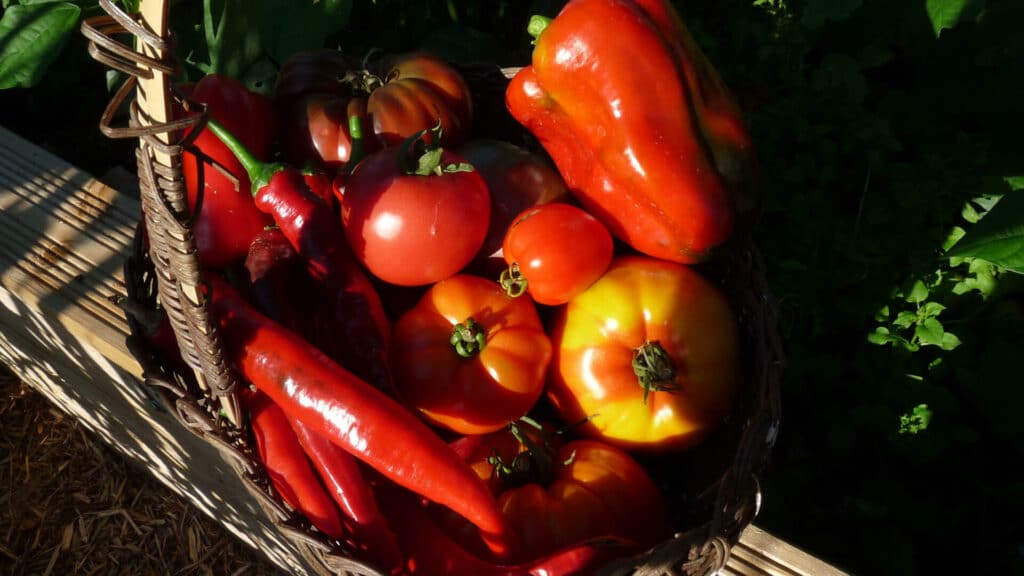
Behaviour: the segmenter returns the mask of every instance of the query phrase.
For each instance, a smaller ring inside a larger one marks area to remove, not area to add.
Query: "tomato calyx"
[[[437,122],[432,128],[424,129],[412,135],[399,146],[398,153],[398,160],[400,171],[406,175],[435,176],[460,172],[474,172],[473,166],[465,162],[452,162],[447,164],[443,163],[444,149],[439,146],[442,136],[441,116],[437,116]]]
[[[467,358],[472,357],[480,353],[486,346],[486,330],[471,317],[468,317],[465,322],[457,324],[454,327],[450,342],[460,357]]]
[[[386,81],[370,71],[365,69],[348,71],[338,82],[346,86],[354,91],[366,94],[370,94],[384,85]]]
[[[527,278],[521,274],[520,268],[518,262],[513,262],[508,268],[502,272],[499,278],[499,283],[509,297],[515,298],[520,296],[526,292],[529,284]]]
[[[643,390],[642,402],[646,404],[650,391],[677,391],[680,387],[676,380],[676,370],[671,358],[657,340],[653,341],[648,340],[633,351],[632,367]]]
[[[492,467],[492,476],[502,485],[502,491],[512,489],[529,484],[548,485],[556,479],[555,460],[557,451],[550,439],[548,431],[535,421],[527,417],[522,417],[519,421],[535,429],[535,432],[528,432],[520,425],[515,422],[509,423],[508,430],[524,450],[517,453],[510,462],[506,463],[496,450],[486,460]],[[572,458],[562,464],[567,465]]]

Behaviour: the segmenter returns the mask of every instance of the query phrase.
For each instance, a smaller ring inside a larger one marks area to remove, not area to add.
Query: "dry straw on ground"
[[[0,574],[12,576],[89,575],[280,575],[270,564],[207,517],[106,445],[0,366]]]

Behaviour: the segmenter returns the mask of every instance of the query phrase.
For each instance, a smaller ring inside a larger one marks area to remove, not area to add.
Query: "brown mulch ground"
[[[281,575],[265,559],[114,450],[94,438],[92,434],[0,366],[0,574],[13,576],[88,575]]]

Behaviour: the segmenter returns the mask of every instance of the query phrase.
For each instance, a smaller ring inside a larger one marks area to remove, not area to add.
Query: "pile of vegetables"
[[[334,49],[296,53],[282,66],[272,98],[253,93],[233,78],[213,74],[178,90],[187,97],[178,115],[196,114],[203,105],[210,119],[182,160],[209,303],[231,365],[246,386],[240,395],[257,452],[278,495],[328,538],[346,543],[355,556],[393,574],[577,574],[650,547],[672,535],[666,498],[635,456],[666,458],[699,445],[730,415],[742,376],[738,323],[725,295],[690,265],[706,261],[746,223],[752,208],[751,177],[755,169],[749,137],[731,95],[665,0],[571,0],[556,18],[530,21],[536,44],[532,63],[512,77],[505,94],[508,112],[540,143],[536,150],[476,137],[473,96],[457,69],[429,53],[398,54],[358,61]]]

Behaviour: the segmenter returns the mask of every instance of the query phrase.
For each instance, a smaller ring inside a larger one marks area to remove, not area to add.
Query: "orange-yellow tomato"
[[[552,354],[551,345],[531,300],[510,298],[496,282],[470,275],[460,274],[436,284],[426,293],[415,307],[404,314],[395,327],[393,357],[396,389],[402,399],[431,423],[464,434],[478,434],[495,431],[526,414],[542,394],[546,370]]]
[[[685,449],[700,443],[731,409],[740,377],[738,326],[733,312],[723,293],[696,272],[680,264],[639,256],[627,256],[616,259],[603,277],[563,308],[551,334],[555,349],[547,394],[565,422],[576,422],[590,418],[578,431],[624,448],[655,451]]]

